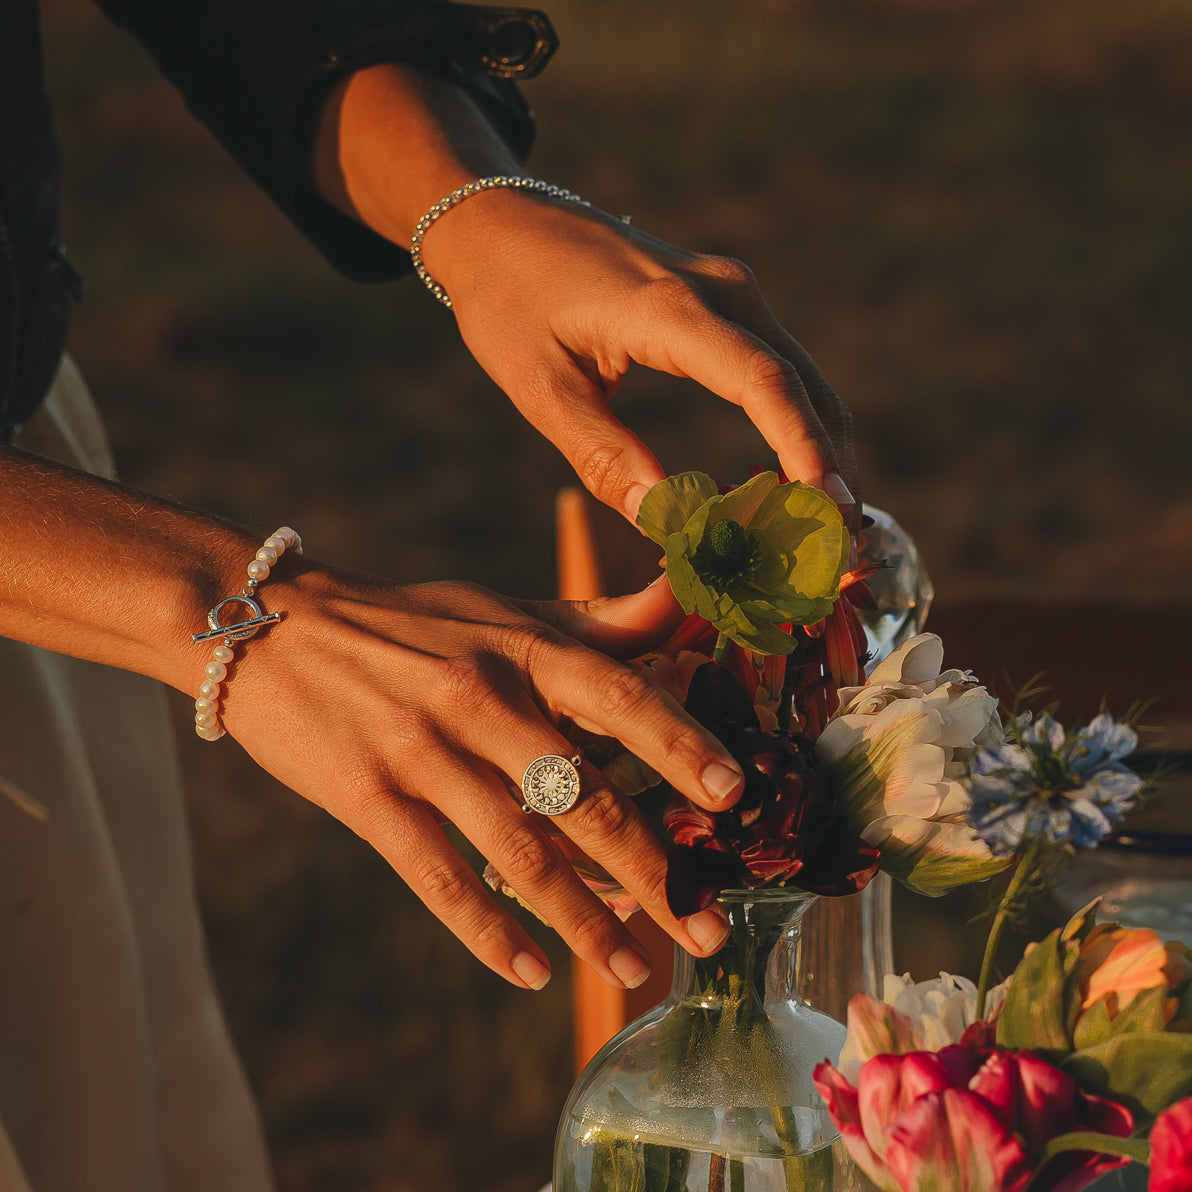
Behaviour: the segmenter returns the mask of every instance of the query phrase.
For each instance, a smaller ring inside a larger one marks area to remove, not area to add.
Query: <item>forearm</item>
[[[10,448],[0,451],[0,635],[47,649],[145,674],[189,692],[199,681],[210,648],[192,643],[189,635],[203,627],[205,614],[218,600],[243,586],[242,570],[260,544],[246,532],[144,494]]]
[[[432,205],[465,184],[481,177],[522,174],[519,162],[465,90],[437,71],[397,63],[363,69],[345,78],[331,94],[319,120],[315,146],[314,183],[324,198],[338,209],[405,250],[417,223]],[[437,224],[423,242],[423,261],[432,276],[451,292],[487,285],[504,273],[504,265],[473,276],[481,258],[503,259],[504,251],[524,255],[524,245],[539,235],[542,197],[525,191],[490,190],[453,209],[442,230]]]

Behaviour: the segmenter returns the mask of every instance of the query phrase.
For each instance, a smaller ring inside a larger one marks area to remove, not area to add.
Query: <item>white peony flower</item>
[[[923,633],[907,641],[876,667],[865,686],[840,689],[839,707],[816,743],[817,754],[837,788],[840,811],[850,828],[881,851],[881,868],[916,891],[935,897],[961,884],[988,878],[1005,867],[1009,859],[995,858],[964,820],[970,802],[964,779],[974,749],[994,747],[1003,739],[996,701],[969,672],[952,669],[941,673],[943,646],[939,636]]]
[[[905,1054],[917,1051],[936,1051],[958,1042],[976,1019],[977,988],[969,978],[941,972],[938,978],[915,983],[908,974],[884,976],[883,1001],[862,994],[851,998],[848,1009],[848,1030],[837,1068],[855,1087],[861,1066],[877,1054]],[[1004,1001],[1008,981],[989,991],[985,1020],[993,1020]]]

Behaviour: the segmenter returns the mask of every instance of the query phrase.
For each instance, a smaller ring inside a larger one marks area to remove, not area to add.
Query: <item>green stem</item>
[[[1126,1157],[1146,1164],[1150,1157],[1150,1146],[1144,1139],[1125,1138],[1093,1132],[1073,1132],[1052,1138],[1044,1148],[1038,1164],[1039,1170],[1055,1155],[1069,1151],[1090,1151]]]
[[[731,643],[729,639],[724,632],[719,632],[717,638],[712,657],[714,661],[722,662],[727,655],[728,649]]]
[[[1002,898],[987,940],[979,979],[975,1014],[978,1021],[984,1017],[986,1002],[997,951],[1001,936],[1010,912],[1020,892],[1030,876],[1041,847],[1038,841],[1032,841],[1021,858],[1013,877]]]

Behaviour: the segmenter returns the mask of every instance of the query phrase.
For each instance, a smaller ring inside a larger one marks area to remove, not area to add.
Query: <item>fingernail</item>
[[[650,967],[640,954],[627,946],[619,949],[608,959],[608,967],[626,988],[632,989],[642,984],[650,975]]]
[[[636,519],[641,502],[649,491],[649,487],[645,485],[636,485],[628,490],[625,500],[626,510],[630,517]]]
[[[824,479],[823,490],[837,505],[848,506],[854,506],[856,501],[851,492],[839,474],[835,472],[828,472]]]
[[[511,966],[518,977],[527,987],[533,990],[540,990],[549,982],[551,974],[549,967],[530,952],[522,951],[512,961]]]
[[[743,781],[743,776],[740,770],[729,766],[721,762],[712,762],[702,771],[701,780],[706,791],[715,799],[722,802],[731,797]]]
[[[688,917],[683,923],[684,928],[700,950],[704,952],[710,952],[722,944],[727,936],[729,928],[726,919],[715,909],[710,907]]]

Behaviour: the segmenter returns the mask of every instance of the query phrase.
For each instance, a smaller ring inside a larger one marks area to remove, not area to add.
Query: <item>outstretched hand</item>
[[[286,623],[245,653],[226,695],[222,721],[261,765],[297,792],[324,807],[378,849],[433,912],[489,967],[516,984],[538,989],[549,978],[549,963],[537,944],[457,852],[443,826],[453,823],[581,958],[612,983],[633,987],[650,972],[645,951],[624,925],[586,888],[544,830],[544,819],[521,811],[520,780],[528,763],[542,754],[571,755],[564,731],[570,723],[617,739],[695,801],[713,810],[731,806],[743,785],[741,772],[724,747],[649,679],[605,654],[636,656],[671,630],[680,613],[663,581],[632,597],[576,603],[519,603],[462,583],[438,583],[402,588],[303,564],[299,577],[271,581],[271,598],[287,610]],[[610,787],[592,765],[581,764],[582,792],[578,804],[552,822],[619,880],[679,943],[700,955],[721,942],[725,924],[712,910],[678,922],[666,907],[664,845],[631,801]]]
[[[773,449],[787,476],[820,487],[840,505],[859,513],[859,494],[849,412],[802,347],[773,317],[748,269],[736,260],[690,253],[657,240],[600,211],[523,189],[487,189],[456,204],[427,230],[421,245],[424,265],[451,298],[462,335],[475,357],[529,420],[561,450],[593,495],[633,520],[642,495],[665,475],[652,451],[615,417],[607,404],[632,363],[689,378],[741,407]],[[482,176],[519,174],[519,165],[471,101],[451,79],[428,68],[383,64],[350,74],[331,92],[318,128],[315,181],[327,199],[397,245],[407,247],[420,217],[455,189]]]
[[[857,478],[849,412],[801,345],[774,319],[747,267],[735,260],[684,252],[595,210],[521,190],[491,190],[464,201],[428,231],[423,248],[425,265],[451,296],[463,338],[475,357],[532,423],[564,453],[590,492],[632,520],[645,492],[665,475],[652,450],[616,418],[608,404],[632,363],[692,379],[742,408],[775,452],[786,474],[824,490],[842,506],[854,507]]]

